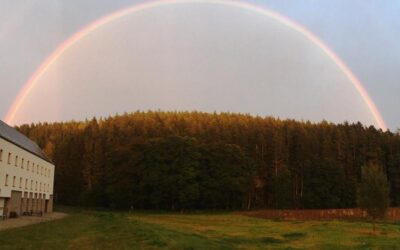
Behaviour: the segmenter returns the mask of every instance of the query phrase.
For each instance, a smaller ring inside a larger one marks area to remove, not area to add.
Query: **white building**
[[[55,166],[43,153],[37,144],[13,128],[0,121],[0,216],[9,217],[13,212],[20,216],[29,213],[41,213],[52,212],[53,206],[53,191]]]

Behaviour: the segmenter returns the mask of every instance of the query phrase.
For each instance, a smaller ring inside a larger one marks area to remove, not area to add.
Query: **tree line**
[[[19,130],[37,142],[56,165],[54,194],[57,202],[61,204],[125,208],[176,210],[195,209],[308,208],[343,208],[356,206],[357,186],[361,178],[362,166],[369,164],[378,165],[386,175],[390,184],[391,206],[400,206],[400,134],[364,126],[360,123],[333,124],[325,121],[318,123],[228,113],[140,111],[106,118],[95,119],[79,122],[43,123],[19,126]]]

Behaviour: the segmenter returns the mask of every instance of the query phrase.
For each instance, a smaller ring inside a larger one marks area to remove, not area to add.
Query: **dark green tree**
[[[373,231],[375,232],[376,228],[375,223],[377,219],[381,219],[385,217],[388,208],[390,203],[390,197],[389,199],[390,190],[386,175],[384,173],[378,165],[369,163],[362,168],[361,180],[358,186],[357,193],[357,202],[359,207],[367,212],[370,217],[371,217],[373,225]]]
[[[313,159],[307,162],[305,170],[304,187],[303,200],[304,208],[318,208],[322,209],[335,208],[342,208],[348,206],[346,198],[348,193],[355,193],[346,182],[344,173],[340,165],[334,161],[321,159]]]
[[[140,175],[137,180],[138,196],[144,196],[139,199],[146,208],[176,210],[183,210],[189,208],[194,208],[199,196],[199,185],[197,180],[198,176],[200,155],[197,146],[197,140],[186,137],[171,136],[164,138],[149,140],[145,145],[144,152],[144,158],[138,167]]]
[[[279,209],[289,209],[293,207],[292,192],[293,187],[292,176],[290,172],[287,168],[282,168],[281,170],[271,177],[267,185],[270,195],[270,203],[272,208]]]

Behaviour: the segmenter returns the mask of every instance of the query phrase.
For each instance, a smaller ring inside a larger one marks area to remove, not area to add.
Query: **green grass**
[[[0,232],[0,249],[143,249],[400,249],[400,224],[391,223],[379,224],[379,234],[372,235],[370,224],[361,222],[325,221],[297,221],[293,222],[275,221],[247,217],[231,213],[206,214],[136,213],[131,214],[115,212],[71,209],[67,212],[71,215],[63,220],[56,221]]]

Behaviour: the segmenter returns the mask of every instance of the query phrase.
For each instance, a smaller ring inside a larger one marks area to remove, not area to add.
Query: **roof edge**
[[[39,155],[34,152],[33,152],[25,147],[16,143],[13,141],[5,137],[0,134],[0,138],[3,139],[8,142],[28,152],[49,163],[53,165],[54,165],[54,164],[51,160],[46,157],[48,156],[44,157],[43,157]]]

